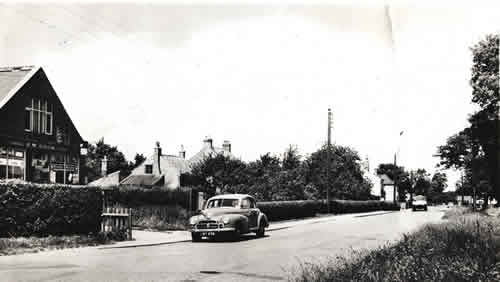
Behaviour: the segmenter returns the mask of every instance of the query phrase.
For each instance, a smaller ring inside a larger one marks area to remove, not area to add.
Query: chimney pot
[[[107,156],[103,156],[105,157],[101,160],[101,174],[103,177],[107,175],[107,162],[108,164]]]
[[[160,175],[161,173],[160,160],[162,153],[161,147],[159,142],[156,142],[156,145],[154,149],[153,162],[153,175]]]
[[[207,136],[203,141],[205,147],[207,147],[213,149],[213,141],[211,137]]]
[[[226,152],[231,153],[231,145],[230,141],[226,140],[223,143],[223,150]]]
[[[181,145],[181,148],[179,152],[179,157],[185,159],[186,155],[186,151],[184,149],[183,145]]]

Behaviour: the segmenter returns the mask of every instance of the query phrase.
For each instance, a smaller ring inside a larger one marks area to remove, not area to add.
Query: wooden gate
[[[132,240],[132,220],[131,213],[132,209],[128,208],[118,207],[105,207],[103,210],[101,222],[101,232],[114,232],[125,231],[127,235],[127,240]]]

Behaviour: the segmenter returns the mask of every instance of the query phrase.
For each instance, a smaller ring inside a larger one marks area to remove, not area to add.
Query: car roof
[[[241,199],[246,198],[248,197],[253,199],[253,197],[247,194],[222,194],[224,195],[220,195],[214,196],[208,199],[208,200],[219,199]]]

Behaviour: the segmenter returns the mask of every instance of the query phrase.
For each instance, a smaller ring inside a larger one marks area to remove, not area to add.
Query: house
[[[153,155],[149,157],[140,165],[132,171],[130,175],[121,181],[120,184],[129,185],[162,186],[171,189],[176,189],[180,187],[180,176],[185,173],[190,172],[193,165],[203,160],[210,155],[222,154],[226,156],[232,157],[231,150],[231,143],[225,140],[222,147],[215,147],[213,141],[210,137],[206,137],[203,141],[203,145],[200,151],[187,160],[186,153],[182,146],[177,155],[173,155],[163,154],[158,141],[153,151]]]
[[[381,174],[377,176],[380,178],[381,196],[381,200],[390,201],[396,201],[394,200],[399,198],[397,189],[395,189],[395,182],[386,174]]]
[[[51,183],[78,184],[83,182],[84,177],[82,173],[80,153],[86,142],[82,138],[65,109],[42,68],[33,66],[24,66],[20,67],[6,67],[0,68],[0,179],[20,179],[26,181],[41,183]]]

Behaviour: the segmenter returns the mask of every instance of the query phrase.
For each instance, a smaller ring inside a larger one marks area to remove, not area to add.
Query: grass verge
[[[500,219],[496,217],[491,217],[465,211],[450,211],[447,222],[426,225],[414,233],[405,235],[403,239],[394,244],[386,245],[374,250],[353,251],[348,255],[330,259],[323,263],[303,263],[288,280],[293,281],[500,281]]]
[[[37,237],[24,237],[0,238],[0,255],[12,255],[26,253],[34,253],[42,251],[58,249],[74,248],[110,244],[116,241],[123,241],[126,237],[125,233],[113,232],[114,233],[109,232],[105,233],[100,233],[96,235],[77,235],[59,236]]]

